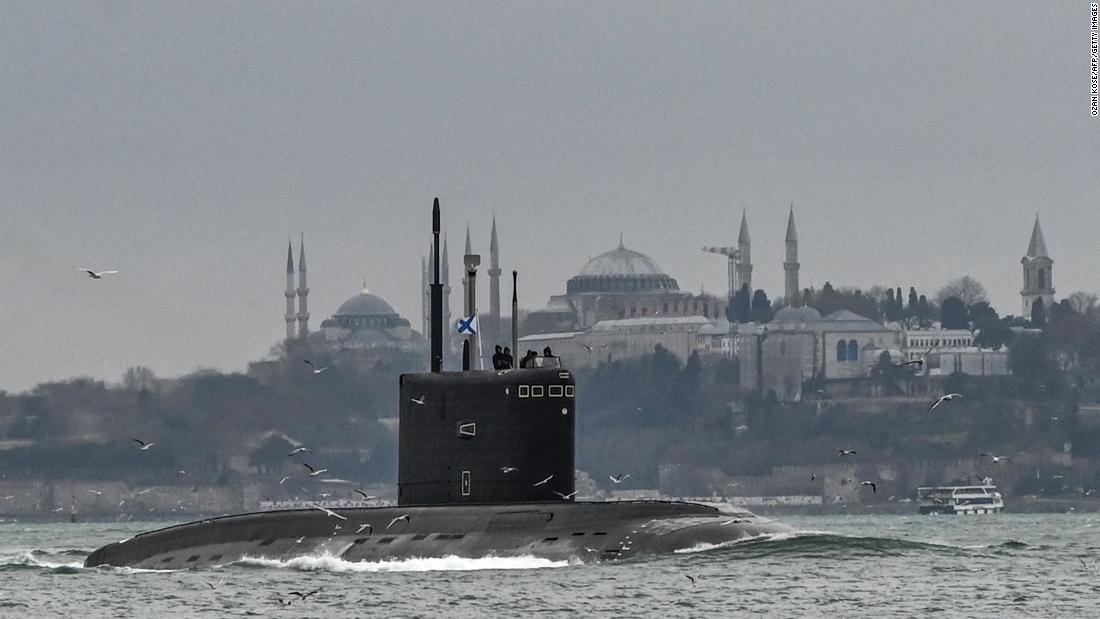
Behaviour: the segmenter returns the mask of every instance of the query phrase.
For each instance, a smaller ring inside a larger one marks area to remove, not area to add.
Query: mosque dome
[[[334,316],[360,316],[383,317],[398,317],[397,313],[388,302],[364,288],[359,294],[343,302],[335,312]]]
[[[788,306],[781,309],[774,315],[772,322],[785,323],[807,323],[821,320],[821,315],[817,310],[810,306],[792,307]]]
[[[601,293],[678,290],[678,286],[675,280],[663,272],[653,260],[644,254],[626,248],[621,244],[615,249],[603,253],[589,260],[574,278],[569,280],[567,287],[568,293],[597,292]]]

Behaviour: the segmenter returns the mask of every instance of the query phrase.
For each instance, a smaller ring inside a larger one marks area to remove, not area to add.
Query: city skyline
[[[282,339],[285,237],[304,233],[308,246],[312,329],[365,284],[419,326],[420,259],[426,252],[432,197],[440,197],[455,263],[468,222],[475,252],[487,255],[492,215],[496,214],[503,272],[519,269],[520,307],[536,310],[591,258],[619,243],[650,256],[688,292],[726,293],[726,261],[700,247],[735,244],[742,211],[746,211],[753,242],[753,284],[774,298],[783,294],[784,233],[791,202],[797,219],[801,286],[915,286],[930,297],[950,279],[969,274],[983,283],[1000,314],[1018,314],[1023,257],[1037,212],[1054,265],[1056,298],[1100,289],[1091,268],[1100,226],[1096,220],[1096,122],[1087,109],[1087,15],[1073,7],[1030,7],[976,2],[964,11],[897,4],[807,10],[798,3],[623,7],[627,5],[412,7],[285,4],[195,7],[107,3],[90,6],[9,5],[0,24],[3,77],[12,95],[1,105],[0,129],[6,137],[0,193],[6,218],[0,276],[6,284],[0,389],[20,391],[40,382],[83,375],[116,382],[128,366],[144,365],[167,377],[206,367],[239,371]],[[121,271],[102,280],[90,280],[78,267]]]

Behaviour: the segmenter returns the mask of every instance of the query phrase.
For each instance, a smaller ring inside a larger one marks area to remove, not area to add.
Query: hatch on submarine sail
[[[439,282],[440,209],[436,198],[433,208],[434,259],[431,292],[431,372],[400,376],[398,506],[292,509],[217,517],[160,529],[101,547],[86,557],[85,566],[110,565],[154,569],[175,569],[226,564],[249,556],[285,560],[300,556],[328,554],[351,562],[456,556],[471,558],[529,556],[558,560],[605,561],[712,546],[760,535],[790,532],[790,527],[740,509],[677,501],[635,501],[591,502],[574,500],[576,395],[574,375],[554,357],[540,358],[541,367],[500,370],[472,370],[467,346],[461,372],[442,372],[442,286]],[[470,278],[468,308],[473,308],[477,256],[466,256],[467,273]],[[513,273],[513,347],[516,352],[516,293]]]

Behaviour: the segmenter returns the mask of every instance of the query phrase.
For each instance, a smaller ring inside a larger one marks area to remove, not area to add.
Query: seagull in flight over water
[[[311,508],[312,507],[319,510],[324,512],[328,515],[342,520],[347,520],[347,517],[341,515],[331,510],[316,504],[311,504]]]
[[[842,449],[836,449],[836,450],[841,457],[849,455],[855,454],[858,453],[854,450]]]
[[[950,401],[956,399],[961,399],[964,397],[958,393],[950,393],[939,397],[927,410],[927,412],[930,412],[945,402]]]
[[[579,492],[578,490],[574,490],[574,491],[568,494],[566,494],[555,491],[555,495],[556,494],[563,499],[568,499],[573,497]]]
[[[533,484],[533,487],[535,487],[543,485],[549,482],[554,476],[554,474],[551,474],[551,475],[544,479],[540,481]]]
[[[140,439],[134,438],[133,441],[139,443],[141,451],[147,451],[155,444],[152,442],[145,442]]]
[[[609,479],[615,484],[621,484],[626,479],[630,477],[629,473],[625,474],[621,474],[617,476],[613,475],[609,475]]]
[[[369,529],[372,534],[373,532],[373,527],[374,526],[369,523],[363,523],[357,528],[356,533],[360,533],[365,529]]]
[[[326,468],[318,469],[314,469],[310,464],[306,463],[302,463],[303,466],[307,468],[310,472],[308,477],[316,477],[329,470]]]
[[[501,467],[500,466],[500,471],[504,474],[506,474],[519,471],[518,467],[505,466]]]
[[[314,369],[312,370],[313,374],[319,374],[327,370],[328,366],[321,367],[319,368],[315,365],[309,360],[305,358],[304,363],[305,363]]]
[[[312,453],[311,449],[303,446],[299,446],[294,449],[289,453],[288,452],[288,457],[295,455],[299,453]]]
[[[352,489],[357,493],[362,496],[364,500],[372,500],[378,498],[377,496],[373,495],[369,495],[363,491],[359,489]]]
[[[426,400],[426,396],[422,395],[419,399],[415,398],[410,398],[411,402],[412,402],[418,405],[424,405]]]
[[[90,269],[84,268],[79,268],[77,269],[86,273],[93,279],[101,279],[105,275],[112,274],[116,274],[120,271],[116,270],[95,271]]]
[[[859,486],[870,486],[874,494],[877,494],[877,486],[875,483],[868,480],[864,480],[859,483]]]

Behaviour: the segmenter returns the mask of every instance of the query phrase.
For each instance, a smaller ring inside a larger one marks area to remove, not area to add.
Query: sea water
[[[167,616],[378,617],[452,617],[591,616],[626,617],[778,616],[783,617],[987,616],[1100,617],[1100,515],[993,515],[983,516],[831,516],[779,518],[799,531],[719,546],[688,549],[672,555],[595,564],[534,558],[444,558],[352,563],[330,556],[301,557],[286,562],[255,557],[219,567],[177,571],[152,571],[109,567],[83,568],[84,557],[98,546],[164,525],[160,523],[0,524],[0,617],[163,617]],[[315,593],[301,601],[290,592]]]

